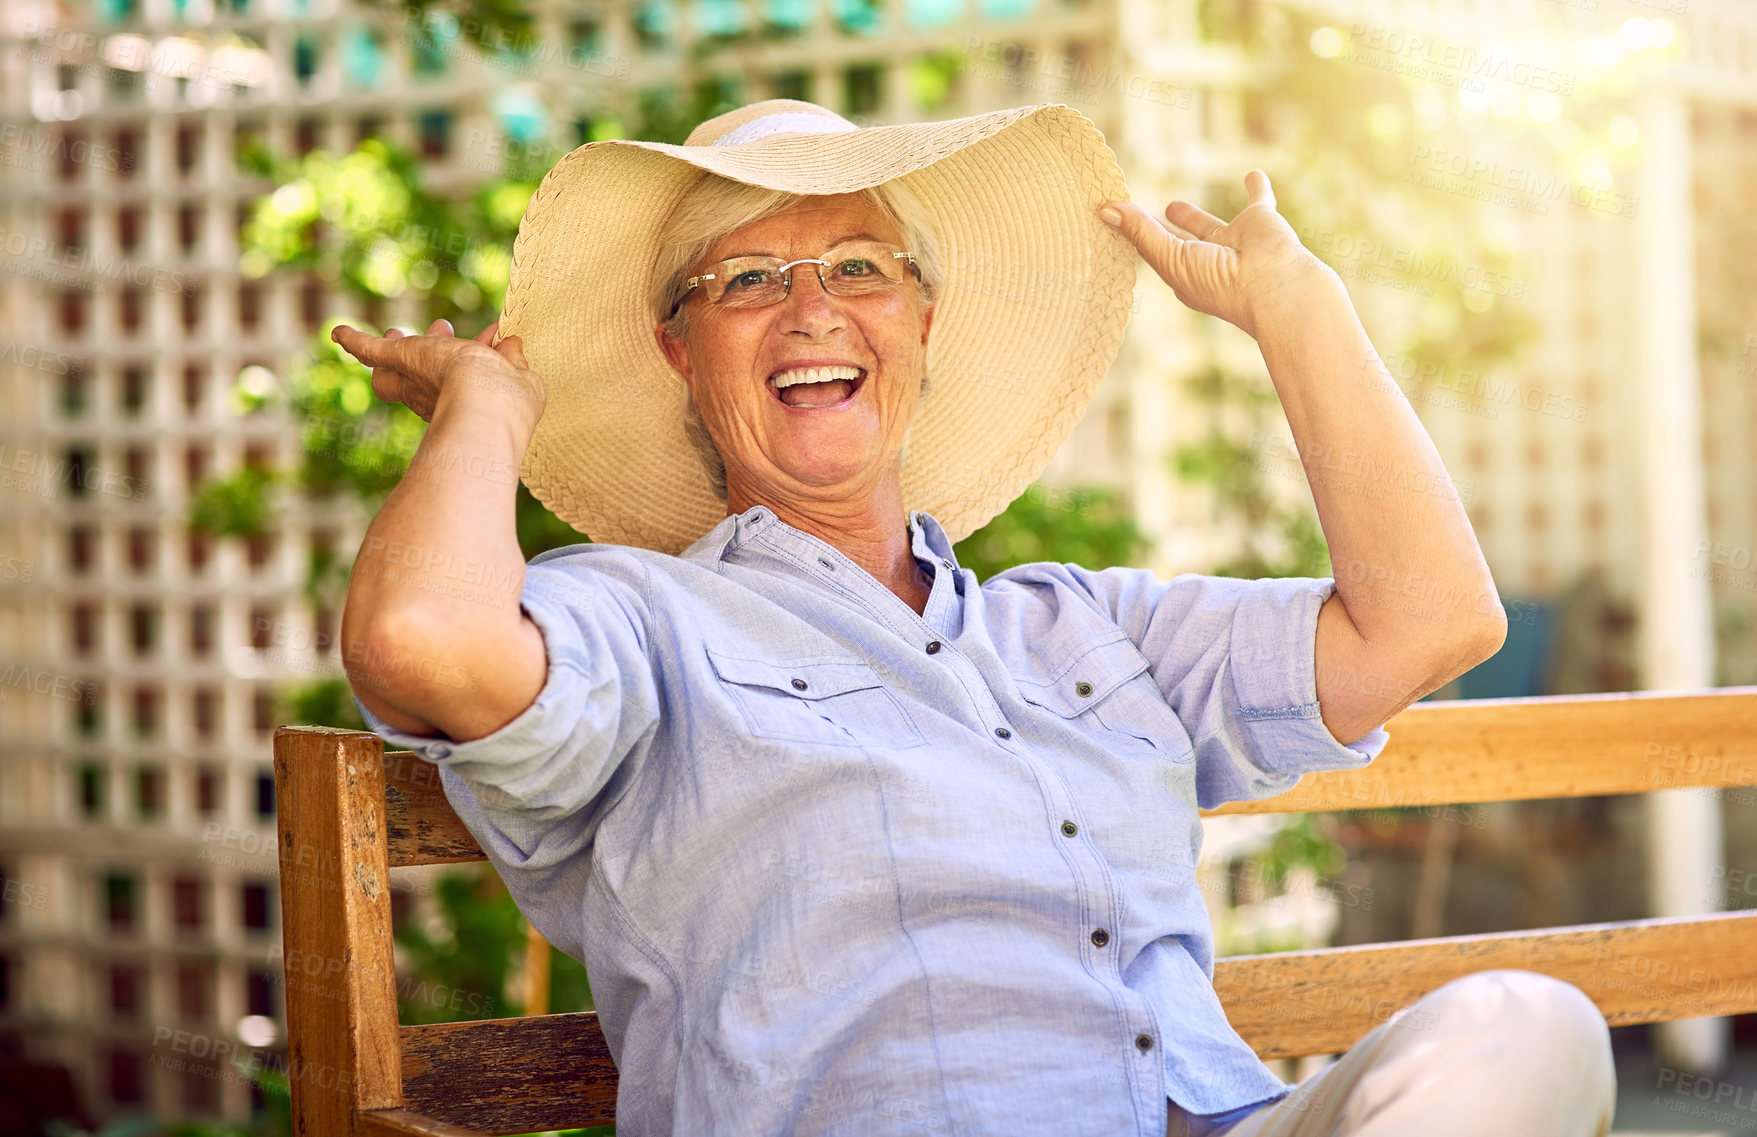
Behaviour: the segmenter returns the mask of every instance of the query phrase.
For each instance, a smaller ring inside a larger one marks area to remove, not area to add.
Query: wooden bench
[[[304,1137],[393,1134],[469,1137],[600,1125],[614,1121],[617,1074],[592,1012],[418,1026],[399,1025],[390,910],[390,868],[484,859],[438,788],[434,768],[408,753],[385,753],[378,737],[358,732],[288,726],[274,735],[293,1132]],[[1612,1026],[1757,1011],[1757,911],[1227,958],[1216,965],[1215,986],[1235,1029],[1265,1058],[1341,1052],[1395,1011],[1453,978],[1482,970],[1519,967],[1565,979],[1588,993]],[[1388,724],[1392,741],[1366,770],[1306,777],[1294,790],[1273,799],[1228,805],[1217,813],[1290,813],[1573,797],[1757,784],[1757,687],[1685,693],[1630,694],[1417,704]]]

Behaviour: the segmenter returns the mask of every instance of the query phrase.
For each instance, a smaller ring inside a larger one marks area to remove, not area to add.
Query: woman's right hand
[[[499,323],[498,317],[472,339],[458,339],[449,321],[435,320],[425,335],[409,336],[392,327],[384,337],[374,337],[344,324],[332,330],[332,340],[372,370],[372,389],[380,399],[407,405],[421,419],[430,423],[443,392],[467,390],[507,394],[529,415],[533,426],[546,405],[546,389],[542,379],[528,367],[519,337],[509,336],[496,345],[492,342]]]

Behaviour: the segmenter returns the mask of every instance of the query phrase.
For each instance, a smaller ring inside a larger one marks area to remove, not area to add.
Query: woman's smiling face
[[[899,451],[919,399],[933,309],[923,303],[911,274],[902,286],[863,296],[839,297],[826,293],[812,264],[790,269],[793,284],[785,300],[764,308],[720,308],[702,296],[692,297],[686,336],[680,342],[659,331],[660,347],[683,377],[726,466],[729,505],[753,501],[839,500],[868,493],[881,478],[895,473]],[[864,237],[903,247],[899,232],[865,196],[850,194],[813,198],[729,233],[690,272],[737,255],[774,255],[786,261],[818,257],[849,238]],[[799,373],[807,367],[842,368],[842,372]]]

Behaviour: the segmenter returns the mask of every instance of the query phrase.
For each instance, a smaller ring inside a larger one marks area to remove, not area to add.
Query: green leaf
[[[207,480],[198,490],[191,505],[188,522],[191,528],[216,536],[249,538],[264,535],[270,531],[276,514],[270,493],[277,480],[273,474],[252,468],[243,468],[229,476]]]

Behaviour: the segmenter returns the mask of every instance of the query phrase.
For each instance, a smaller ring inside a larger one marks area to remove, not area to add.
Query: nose
[[[781,332],[797,331],[814,340],[843,328],[845,321],[838,299],[828,293],[819,274],[821,266],[815,263],[799,263],[789,270],[791,284],[781,304]]]

